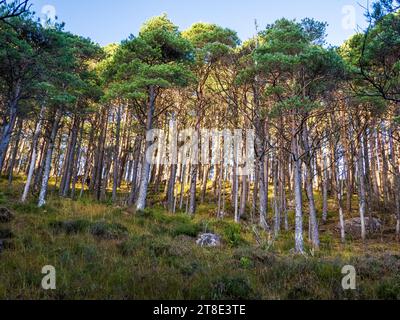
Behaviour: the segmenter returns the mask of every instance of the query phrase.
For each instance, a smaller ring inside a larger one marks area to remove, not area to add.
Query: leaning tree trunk
[[[23,193],[21,198],[21,202],[26,202],[29,192],[35,168],[37,157],[37,148],[40,135],[43,118],[45,108],[46,107],[42,106],[36,126],[32,142],[32,152],[30,164],[27,179]]]
[[[42,176],[43,178],[43,172],[45,165],[45,156],[47,153],[48,148],[49,144],[48,141],[45,141],[42,146],[40,152],[40,154],[38,162],[38,168],[35,170],[34,175],[34,189],[35,193],[40,191]],[[50,136],[51,134],[52,127],[49,123],[49,125],[46,131],[46,136]]]
[[[50,137],[49,138],[48,146],[46,154],[44,170],[39,196],[38,205],[39,207],[43,207],[46,203],[46,199],[48,187],[48,183],[50,176],[52,157],[56,138],[59,127],[59,123],[61,118],[61,110],[57,110],[53,121],[53,125]]]

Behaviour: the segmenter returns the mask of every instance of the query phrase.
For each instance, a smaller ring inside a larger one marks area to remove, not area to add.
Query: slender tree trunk
[[[394,196],[396,215],[397,222],[396,225],[396,236],[399,241],[400,237],[400,170],[397,155],[395,150],[393,134],[397,129],[398,129],[396,124],[393,129],[392,126],[389,131],[389,140],[391,159],[391,167],[393,172],[394,186],[395,187],[394,192]]]
[[[312,171],[311,164],[308,163],[306,166],[306,186],[307,194],[309,199],[309,203],[311,234],[311,240],[313,244],[314,249],[318,250],[320,245],[319,236],[318,224],[317,217],[317,212],[315,204],[313,188],[313,176]]]
[[[122,113],[121,106],[118,106],[117,112],[116,131],[116,137],[114,149],[114,154],[113,180],[112,201],[115,203],[117,199],[117,192],[119,176],[118,177],[119,171],[119,166],[120,162],[119,160],[120,142],[121,120],[122,115],[120,114]]]
[[[197,182],[199,167],[198,161],[195,162],[197,163],[191,163],[190,183],[189,198],[190,198],[189,203],[188,214],[193,216],[196,212],[197,206],[196,200],[197,186]],[[192,141],[192,159],[194,159],[198,160],[198,156],[199,152],[197,143],[198,143],[200,135],[200,116],[197,121],[196,130],[196,136],[194,137],[194,141]]]
[[[323,185],[322,189],[323,197],[323,218],[322,218],[324,225],[327,221],[328,217],[328,186],[329,182],[328,173],[328,160],[326,159],[327,155],[326,152],[323,157]]]
[[[174,212],[175,202],[175,187],[177,171],[177,164],[172,164],[170,167],[170,176],[168,185],[167,190],[167,196],[168,208],[169,212]]]
[[[196,203],[197,180],[198,168],[198,164],[192,164],[191,167],[191,172],[190,177],[191,175],[190,186],[189,196],[190,198],[189,205],[188,214],[193,215],[195,214],[197,208]]]
[[[236,168],[234,171],[233,175],[236,176],[233,178],[234,188],[233,202],[234,210],[235,223],[240,223],[240,219],[239,202],[239,178],[237,170],[237,164],[233,164]]]
[[[78,177],[81,166],[81,161],[83,152],[82,148],[83,138],[83,134],[85,123],[85,121],[83,121],[81,126],[78,143],[77,150],[77,154],[74,160],[74,163],[72,167],[72,180],[71,195],[71,199],[75,200],[76,186],[76,185],[78,181]]]
[[[182,164],[181,167],[181,172],[180,185],[181,183],[180,192],[180,205],[179,207],[181,211],[183,208],[184,193],[186,176],[186,164]]]
[[[248,196],[248,177],[244,175],[243,177],[242,175],[242,185],[241,189],[242,193],[241,194],[240,205],[239,218],[243,217],[246,211],[247,200]]]
[[[167,191],[167,204],[169,212],[175,213],[176,202],[175,189],[177,176],[178,166],[178,135],[175,116],[175,113],[173,113],[169,124],[169,143],[170,147],[169,151],[170,167],[170,175],[168,180],[168,184],[166,189]]]
[[[258,197],[259,191],[259,167],[256,163],[255,169],[254,182],[253,191],[252,202],[251,217],[252,223],[255,223],[255,214],[257,210]]]
[[[302,167],[300,158],[299,154],[299,150],[298,139],[295,126],[293,127],[292,136],[292,144],[293,166],[294,173],[293,176],[294,182],[295,204],[295,249],[297,253],[304,253],[303,227],[303,209],[302,180]]]
[[[64,175],[60,188],[60,196],[67,197],[70,191],[72,176],[73,167],[76,150],[76,145],[78,136],[78,132],[80,127],[80,120],[78,116],[75,116],[70,138],[70,144],[65,158]]]
[[[26,202],[29,192],[35,168],[37,157],[37,148],[40,135],[45,108],[43,105],[39,114],[38,119],[34,133],[32,143],[32,152],[30,165],[26,183],[24,189],[21,199],[21,202]]]
[[[369,155],[368,142],[368,135],[365,131],[362,137],[362,144],[364,156],[364,164],[365,178],[366,200],[366,210],[369,214],[369,223],[371,224],[373,223],[372,219],[371,200],[371,181],[370,174],[371,176],[370,167]]]
[[[382,168],[381,173],[382,177],[381,178],[383,190],[384,205],[386,209],[389,207],[388,200],[389,202],[389,188],[388,173],[389,169],[388,162],[385,149],[383,145],[385,142],[384,136],[381,132],[378,137],[378,149],[382,159]]]
[[[208,179],[210,171],[210,166],[205,165],[203,169],[202,189],[201,196],[201,202],[202,204],[205,202],[206,192],[207,194],[207,189]]]
[[[312,154],[310,149],[309,140],[309,134],[306,126],[303,130],[303,142],[307,156],[305,164],[306,168],[306,189],[309,202],[310,227],[311,239],[314,249],[318,250],[320,245],[318,225],[317,218],[317,213],[314,196],[313,183],[313,177],[312,158]]]
[[[9,170],[8,175],[9,173],[8,181],[8,185],[11,186],[13,181],[14,168],[15,166],[16,160],[18,153],[20,145],[21,138],[23,126],[23,121],[21,117],[18,121],[18,126],[17,124],[18,129],[17,136],[16,136],[14,148],[12,153],[11,160],[9,166]]]
[[[135,138],[134,151],[134,159],[133,170],[130,195],[129,194],[128,203],[129,206],[133,205],[136,199],[137,183],[139,165],[140,161],[141,151],[141,147],[142,143],[140,138],[139,136]]]
[[[267,221],[268,200],[267,193],[267,188],[265,178],[265,149],[263,141],[264,137],[262,135],[262,130],[260,130],[261,126],[260,121],[257,126],[258,130],[256,138],[257,160],[258,171],[259,195],[259,224],[263,229],[268,230],[269,228]]]
[[[279,162],[277,158],[277,156],[274,160],[273,169],[273,176],[274,196],[274,207],[275,225],[274,230],[276,239],[279,235],[281,227],[281,213],[279,203],[280,202],[279,195]]]
[[[149,178],[151,165],[146,157],[144,155],[139,193],[139,194],[136,206],[136,210],[139,211],[144,210],[146,206],[146,202],[149,182]],[[147,130],[149,131],[153,129],[153,119],[155,110],[156,94],[154,86],[150,86],[149,91],[149,104],[147,118]],[[151,140],[146,142],[145,155],[147,151],[151,146]]]
[[[17,105],[18,103],[20,90],[18,85],[14,98],[8,103],[9,109],[9,117],[8,121],[4,121],[3,128],[0,138],[0,172],[2,172],[3,167],[11,137],[16,122],[17,116]]]
[[[223,160],[220,165],[218,179],[218,204],[217,217],[220,218],[222,217],[224,213],[222,213],[222,203],[223,183],[224,171],[224,167]]]
[[[376,138],[376,129],[374,129],[374,131],[370,136],[369,143],[371,151],[371,172],[372,194],[372,201],[374,205],[375,209],[379,207],[380,199],[380,195],[379,191],[377,174],[379,171],[377,164],[377,155],[374,141]]]
[[[43,207],[46,202],[46,198],[48,187],[48,183],[50,176],[52,157],[54,149],[55,142],[58,130],[61,117],[61,110],[57,110],[54,118],[52,130],[49,139],[48,146],[45,159],[45,165],[44,170],[39,197],[38,204],[39,207]]]
[[[91,124],[91,128],[89,140],[85,157],[85,162],[83,178],[82,177],[81,185],[80,198],[82,198],[85,190],[85,185],[87,184],[90,172],[90,170],[93,154],[94,147],[93,144],[95,132],[95,129],[92,122]],[[88,188],[90,185],[90,183],[88,183]]]
[[[337,180],[336,184],[337,188],[336,191],[338,207],[339,215],[339,221],[341,238],[341,242],[344,244],[346,240],[345,231],[344,215],[343,200],[344,188],[343,183],[343,179],[342,179],[340,174],[339,163],[335,163],[337,164],[333,167],[336,172],[336,176],[335,174]]]
[[[366,228],[365,224],[366,206],[366,193],[364,165],[364,158],[363,160],[364,155],[361,140],[359,146],[358,162],[358,166],[359,190],[359,210],[361,222],[361,236],[363,241],[367,240],[366,239]]]
[[[38,163],[38,167],[34,173],[35,178],[34,179],[34,188],[35,192],[40,190],[41,185],[40,185],[42,180],[44,167],[45,167],[45,163],[46,159],[45,159],[49,145],[48,141],[45,141],[42,146],[40,152],[39,160]],[[51,135],[52,126],[49,123],[49,126],[47,130],[47,136]]]
[[[104,171],[105,147],[107,136],[108,113],[108,109],[104,107],[103,112],[101,119],[101,132],[99,138],[96,158],[96,162],[93,174],[93,183],[95,195],[97,200],[101,199],[102,186],[103,184],[102,180],[104,175],[103,173]]]

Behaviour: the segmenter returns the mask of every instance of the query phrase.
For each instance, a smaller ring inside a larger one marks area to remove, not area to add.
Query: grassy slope
[[[344,246],[340,245],[332,227],[336,224],[333,215],[330,226],[321,234],[322,250],[318,254],[299,257],[292,254],[293,240],[292,233],[284,234],[276,241],[269,241],[266,235],[256,236],[252,229],[245,224],[239,227],[228,217],[224,220],[215,220],[215,209],[211,206],[200,206],[198,214],[193,220],[182,214],[169,215],[161,208],[156,208],[134,215],[124,208],[113,207],[106,204],[98,204],[86,198],[75,202],[52,198],[44,209],[36,209],[34,202],[22,205],[17,202],[22,185],[21,181],[17,181],[17,189],[7,190],[5,180],[0,181],[0,206],[12,209],[17,218],[8,225],[0,225],[0,229],[10,228],[14,234],[11,247],[0,254],[0,299],[211,299],[331,299],[400,298],[400,245],[390,238],[371,240],[365,247],[356,241],[349,242]],[[202,231],[211,231],[220,234],[224,241],[223,248],[200,248],[195,245],[195,236]],[[341,268],[347,264],[355,265],[358,272],[358,290],[344,292],[341,287]],[[41,289],[41,268],[46,265],[54,265],[57,271],[57,290],[49,292]]]

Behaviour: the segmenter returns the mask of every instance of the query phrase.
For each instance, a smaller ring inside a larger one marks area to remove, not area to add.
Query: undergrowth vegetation
[[[19,204],[14,195],[19,191],[1,188],[0,206],[10,209],[16,217],[12,222],[0,225],[1,238],[8,238],[7,246],[0,255],[0,299],[332,299],[400,299],[400,257],[398,244],[375,241],[364,246],[354,240],[342,246],[335,232],[325,232],[321,238],[322,243],[320,252],[315,253],[310,250],[303,257],[293,253],[294,240],[291,232],[284,233],[276,240],[245,223],[238,225],[232,222],[232,218],[217,219],[211,215],[211,208],[207,205],[200,207],[194,219],[183,213],[172,215],[159,207],[134,213],[128,209],[97,203],[88,198],[75,201],[53,197],[44,208],[38,209],[34,203]],[[357,291],[344,291],[342,287],[342,267],[349,264],[355,266],[357,271]],[[42,267],[48,265],[55,266],[57,274],[57,289],[49,292],[41,289]],[[211,232],[221,236],[223,246],[216,248],[202,248],[196,245],[197,236],[204,232]]]

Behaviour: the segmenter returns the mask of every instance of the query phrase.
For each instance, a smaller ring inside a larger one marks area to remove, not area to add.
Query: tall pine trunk
[[[306,166],[306,189],[309,202],[310,230],[312,244],[314,249],[318,250],[320,245],[318,225],[317,218],[317,213],[314,196],[313,183],[313,176],[314,176],[313,172],[312,161],[313,157],[311,149],[309,143],[309,135],[307,125],[303,129],[303,142],[306,155],[305,168]]]
[[[13,181],[13,177],[16,160],[20,146],[21,139],[23,126],[23,120],[21,117],[19,120],[18,118],[18,123],[17,128],[18,126],[18,131],[15,140],[15,142],[9,166],[8,177],[8,185],[11,186]]]
[[[364,154],[362,144],[360,140],[359,146],[358,161],[358,165],[357,172],[358,170],[359,188],[359,211],[361,222],[361,236],[363,241],[367,240],[366,239],[366,228],[365,224],[366,208],[366,192],[365,177],[364,158]]]
[[[120,114],[122,113],[121,106],[118,106],[117,112],[116,131],[116,136],[114,149],[113,154],[113,161],[114,159],[113,167],[113,184],[112,197],[112,201],[115,203],[117,199],[117,191],[119,179],[119,166],[120,162],[119,160],[120,142],[121,120],[122,115]]]
[[[136,210],[139,211],[144,210],[146,206],[147,195],[149,183],[151,165],[145,155],[144,157],[143,162],[142,171],[138,198],[136,206]],[[149,103],[147,115],[147,126],[146,128],[148,132],[153,129],[153,120],[155,109],[156,96],[156,92],[154,86],[150,86],[149,91]],[[145,154],[146,154],[147,150],[151,147],[151,140],[146,142]]]
[[[298,136],[297,137],[296,129],[293,124],[292,137],[292,143],[293,169],[293,179],[295,198],[295,251],[298,253],[304,253],[303,225],[303,206],[302,183],[302,168],[301,161],[299,153]]]
[[[52,157],[54,149],[55,142],[59,127],[60,120],[62,115],[61,110],[57,110],[54,118],[51,133],[49,138],[47,151],[46,153],[44,169],[39,196],[38,205],[39,207],[43,207],[46,203],[46,199],[48,188],[48,184],[50,176],[51,167],[52,161]]]
[[[32,178],[34,173],[37,157],[37,148],[40,135],[45,108],[43,105],[39,114],[37,122],[32,141],[32,153],[30,162],[29,171],[27,177],[27,179],[21,199],[21,202],[26,202],[29,192],[31,186]]]
[[[0,138],[0,172],[2,172],[3,167],[6,156],[10,141],[12,133],[14,129],[17,117],[17,107],[20,96],[20,87],[21,86],[17,85],[13,96],[8,103],[8,118],[4,117],[2,132]]]

